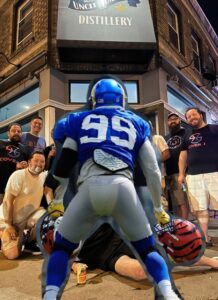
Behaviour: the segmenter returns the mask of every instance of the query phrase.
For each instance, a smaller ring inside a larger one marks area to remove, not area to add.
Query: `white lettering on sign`
[[[82,25],[97,25],[116,26],[124,26],[128,27],[132,26],[132,18],[130,17],[123,17],[105,16],[89,16],[79,15],[79,24]]]
[[[100,9],[105,9],[110,6],[116,4],[122,3],[125,0],[71,0],[69,6],[69,8],[76,10],[85,11]],[[138,0],[130,0],[132,1],[130,5],[129,3],[129,6],[135,7],[141,2]]]

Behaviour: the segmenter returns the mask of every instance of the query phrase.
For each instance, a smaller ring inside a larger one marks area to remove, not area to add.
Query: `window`
[[[37,114],[33,114],[35,115],[31,115],[24,119],[21,120],[20,119],[18,123],[20,124],[22,128],[22,132],[28,132],[30,130],[30,126],[32,118],[37,116]],[[6,126],[0,129],[0,139],[6,139],[8,138],[7,134],[8,128],[8,126]]]
[[[174,45],[180,52],[181,50],[180,38],[179,27],[179,14],[175,8],[168,3],[167,5],[168,23],[169,37],[170,43]]]
[[[38,85],[37,85],[13,98],[8,102],[6,104],[0,105],[0,122],[6,120],[11,117],[19,113],[23,112],[39,102],[39,89]]]
[[[191,38],[192,48],[193,60],[193,64],[196,69],[200,72],[201,72],[201,66],[200,49],[200,41],[196,34],[194,33],[192,33]]]
[[[209,65],[208,66],[211,71],[215,74],[216,74],[216,64],[214,59],[209,53],[208,59],[208,63]]]
[[[87,94],[88,90],[89,82],[70,82],[70,103],[86,103],[87,101]]]
[[[138,88],[138,82],[136,81],[124,81],[124,84],[126,88],[128,96],[128,103],[132,104],[136,103],[135,104],[139,103]]]
[[[69,85],[70,99],[70,103],[86,103],[88,87],[89,85],[89,81],[79,81],[81,82],[76,81],[72,82],[72,80]],[[136,81],[123,81],[124,84],[127,90],[128,98],[128,103],[132,104],[135,103],[135,104],[139,102],[138,89],[138,82]]]
[[[16,40],[16,44],[17,48],[24,40],[26,40],[31,37],[32,33],[32,25],[33,9],[33,5],[32,0],[25,0],[27,1],[23,1],[21,5],[17,8],[17,23]]]
[[[191,106],[195,106],[193,102],[185,97],[185,96],[171,88],[169,85],[167,88],[167,92],[168,102],[170,106],[171,106],[175,109],[182,114],[184,114],[187,108]]]

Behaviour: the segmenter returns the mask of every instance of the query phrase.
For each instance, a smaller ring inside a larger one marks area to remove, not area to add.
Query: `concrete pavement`
[[[72,273],[62,298],[64,300],[72,299],[77,300],[149,300],[153,300],[153,289],[150,283],[146,280],[138,282],[119,276],[111,272],[104,272],[100,270],[96,270],[87,274],[87,283],[83,286],[76,285],[76,276]],[[42,256],[33,256],[25,254],[19,259],[11,261],[5,259],[0,252],[0,300],[37,300],[41,299],[40,293]],[[172,274],[176,284],[183,296],[187,300],[218,300],[218,270],[213,270],[208,267],[177,267]],[[215,245],[211,248],[206,250],[206,255],[211,257],[218,256],[218,219],[210,221],[210,235]]]

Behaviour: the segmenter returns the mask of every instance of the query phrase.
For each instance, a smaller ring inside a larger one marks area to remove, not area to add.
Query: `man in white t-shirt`
[[[6,187],[5,194],[2,205],[0,207],[0,224],[2,232],[1,240],[2,244],[1,246],[3,254],[9,259],[14,259],[20,256],[24,237],[24,230],[28,232],[26,236],[27,241],[26,248],[26,252],[29,252],[33,254],[38,254],[40,253],[36,246],[36,229],[35,231],[36,223],[45,211],[40,205],[43,194],[44,187],[43,186],[47,172],[44,172],[45,162],[45,157],[43,153],[39,151],[36,151],[32,153],[28,162],[28,168],[16,171],[10,176]]]

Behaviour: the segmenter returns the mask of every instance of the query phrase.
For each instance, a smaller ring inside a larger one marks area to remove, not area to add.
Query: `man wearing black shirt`
[[[0,205],[1,203],[4,195],[5,189],[8,179],[13,172],[17,169],[21,169],[26,167],[28,158],[27,153],[25,147],[21,144],[20,143],[22,132],[21,126],[16,123],[14,123],[9,126],[8,131],[8,140],[0,140]]]
[[[178,182],[178,172],[179,174],[178,162],[182,144],[183,139],[186,133],[186,129],[181,126],[181,120],[178,114],[174,113],[170,113],[168,116],[168,120],[169,134],[165,138],[167,142],[169,148],[170,154],[170,158],[165,161],[166,173],[167,177],[166,178],[170,200],[171,202],[173,213],[174,211],[176,215],[188,220],[188,215],[189,211],[188,206],[188,202],[186,192],[182,190],[182,186]]]
[[[208,236],[208,224],[209,216],[208,209],[218,210],[218,125],[209,125],[204,122],[202,113],[197,107],[192,107],[187,110],[185,115],[188,123],[193,127],[192,133],[185,138],[179,158],[179,176],[178,180],[180,184],[184,184],[186,167],[188,167],[186,179],[188,189],[190,205],[205,235],[207,246],[213,246]]]

